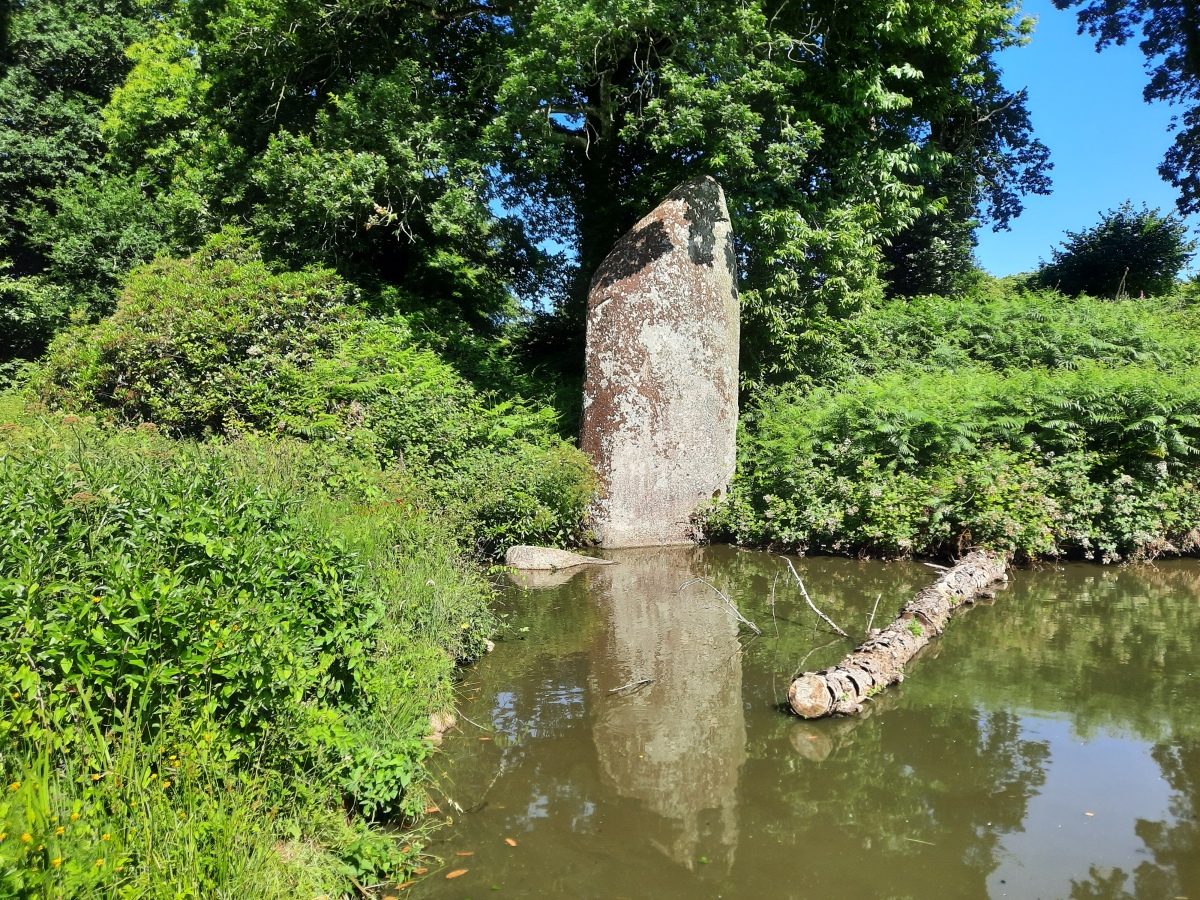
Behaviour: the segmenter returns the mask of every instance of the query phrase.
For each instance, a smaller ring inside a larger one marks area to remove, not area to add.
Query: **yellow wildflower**
[[[64,832],[66,828],[60,826],[55,829],[56,836],[61,836]]]
[[[91,778],[94,782],[100,780],[101,776],[100,774],[92,774]]]
[[[21,840],[26,843],[30,842],[32,839],[31,835],[27,832],[21,834]]]
[[[71,821],[75,821],[79,819],[80,815],[79,813],[75,812],[71,814],[70,819]]]
[[[95,864],[95,867],[102,867],[104,864],[104,859],[102,858],[97,860]]]
[[[171,782],[168,780],[164,780],[162,785],[164,788],[168,788],[171,786]]]
[[[14,781],[9,785],[9,789],[15,791],[19,789],[21,785],[21,781]]]
[[[59,857],[51,860],[52,867],[57,867],[61,866],[63,859]]]
[[[111,839],[111,835],[109,833],[105,833],[101,836],[102,841],[108,841]]]

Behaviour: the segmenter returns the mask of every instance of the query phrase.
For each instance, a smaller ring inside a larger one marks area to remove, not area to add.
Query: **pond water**
[[[461,728],[449,733],[434,767],[443,826],[429,851],[445,861],[410,889],[413,897],[746,898],[1138,898],[1200,898],[1200,641],[1200,563],[1186,560],[1117,569],[1081,564],[1018,570],[996,599],[963,612],[910,668],[906,683],[877,697],[863,717],[803,722],[782,708],[791,673],[835,663],[853,644],[836,638],[807,607],[778,556],[723,547],[610,552],[617,565],[527,577],[500,598],[508,627],[493,653],[468,672],[460,694]],[[880,625],[937,574],[924,565],[813,558],[794,560],[813,598],[834,621],[860,640],[878,596]],[[699,577],[726,592],[764,636],[740,629],[712,590]]]

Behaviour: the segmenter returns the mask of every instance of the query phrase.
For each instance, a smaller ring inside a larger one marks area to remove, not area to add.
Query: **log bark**
[[[863,701],[884,688],[904,679],[904,667],[931,638],[941,634],[955,609],[980,597],[994,596],[993,585],[1007,581],[1007,556],[974,550],[907,604],[896,619],[885,628],[872,631],[865,642],[835,666],[818,672],[807,672],[794,677],[788,692],[789,705],[797,715],[809,719],[833,715],[853,715],[861,711]]]

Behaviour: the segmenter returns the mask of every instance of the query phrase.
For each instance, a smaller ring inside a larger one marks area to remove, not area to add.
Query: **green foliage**
[[[156,202],[146,187],[141,172],[129,177],[78,178],[57,187],[52,193],[54,212],[35,208],[26,218],[28,227],[27,242],[43,256],[46,264],[41,279],[72,295],[74,303],[95,318],[112,311],[120,280],[129,269],[152,259],[158,251],[170,246],[173,221],[172,210]]]
[[[368,885],[403,876],[415,866],[413,843],[405,854],[392,838],[345,819],[335,788],[316,779],[294,780],[261,765],[239,766],[226,759],[219,728],[210,723],[186,727],[175,723],[148,742],[127,733],[108,741],[96,735],[86,737],[76,753],[56,753],[40,747],[6,754],[0,811],[0,894],[15,898],[131,896],[172,900],[179,897],[235,895],[263,900],[322,895],[346,897],[354,891],[349,875]]]
[[[418,510],[421,494],[383,476],[378,469],[299,442],[253,440],[195,445],[162,437],[152,425],[118,434],[72,416],[48,422],[44,417],[0,426],[0,528],[11,537],[0,550],[0,727],[6,781],[22,783],[0,799],[0,828],[15,836],[76,812],[92,815],[85,834],[64,849],[60,840],[0,841],[0,876],[38,897],[43,886],[91,878],[106,886],[163,882],[145,895],[167,897],[166,886],[245,884],[260,863],[273,875],[250,896],[279,896],[288,886],[321,882],[344,893],[349,875],[374,882],[401,875],[405,859],[385,836],[366,831],[363,821],[411,815],[423,808],[422,775],[429,713],[449,705],[453,660],[478,655],[493,626],[484,582],[458,564],[450,533]],[[272,859],[284,842],[302,857]],[[156,840],[171,842],[166,852],[146,852]],[[365,818],[345,822],[343,803]],[[108,849],[96,840],[103,829],[113,836]],[[33,781],[40,795],[20,793]]]
[[[70,300],[65,291],[34,276],[14,277],[6,271],[9,267],[5,261],[0,261],[0,386],[5,378],[6,366],[16,360],[36,358],[43,352],[53,336],[69,319],[71,309]]]
[[[99,324],[70,331],[56,341],[32,382],[32,389],[49,405],[76,412],[103,411],[112,422],[129,425],[150,422],[178,436],[284,434],[333,443],[351,455],[404,467],[438,505],[445,506],[482,553],[500,552],[517,542],[573,542],[583,537],[582,518],[593,488],[588,464],[556,436],[556,417],[551,410],[531,408],[516,397],[499,402],[477,392],[431,351],[420,347],[403,317],[369,318],[351,287],[330,270],[311,268],[296,272],[271,269],[259,256],[255,245],[235,230],[224,231],[188,260],[159,259],[131,274],[114,315]]]
[[[65,0],[53,3],[14,3],[4,45],[0,49],[0,241],[10,245],[25,266],[36,268],[37,258],[26,259],[20,220],[28,205],[43,206],[45,193],[77,176],[96,173],[103,151],[99,128],[99,111],[129,68],[123,49],[140,34],[150,5],[134,0]]]
[[[580,296],[596,266],[622,232],[678,183],[701,172],[719,178],[729,196],[743,277],[744,367],[750,381],[783,380],[806,372],[836,341],[837,323],[879,294],[878,247],[922,214],[948,207],[944,190],[933,185],[957,154],[969,184],[995,184],[998,198],[1038,188],[1045,155],[1015,153],[1029,149],[1022,97],[1003,94],[990,59],[995,50],[1022,41],[1030,25],[1015,20],[1009,4],[907,3],[901,16],[888,3],[795,5],[758,3],[702,8],[621,3],[583,5],[548,0],[513,7],[509,53],[497,91],[498,114],[488,133],[499,147],[512,203],[526,201],[570,215],[580,251]],[[1011,139],[989,142],[1006,108],[1021,113],[1003,125]],[[981,199],[972,187],[964,200],[970,212]],[[1014,211],[996,199],[998,218]],[[956,137],[948,133],[951,121],[964,123]],[[962,211],[963,195],[955,194],[955,213]]]
[[[1042,264],[1036,276],[1041,284],[1072,296],[1087,294],[1100,297],[1117,298],[1146,295],[1161,296],[1170,293],[1175,286],[1178,277],[1194,254],[1197,243],[1187,238],[1187,227],[1181,219],[1171,215],[1162,215],[1158,209],[1149,210],[1144,204],[1139,211],[1129,201],[1104,214],[1097,225],[1077,233],[1069,232],[1062,248],[1053,250],[1053,262]]]
[[[705,514],[710,533],[750,543],[768,543],[818,550],[896,555],[957,553],[975,543],[1038,555],[1082,554],[1110,560],[1200,549],[1200,506],[1196,493],[1200,467],[1200,351],[1190,313],[1165,301],[1110,303],[1083,298],[1071,301],[1048,292],[1020,294],[994,288],[958,302],[929,297],[888,306],[870,321],[877,328],[878,358],[858,361],[862,374],[814,389],[791,389],[761,395],[746,416],[738,475],[729,501]]]
[[[888,359],[877,359],[881,366],[907,365],[933,369],[981,366],[997,370],[1030,368],[1073,369],[1086,360],[1112,365],[1140,363],[1169,370],[1200,358],[1200,324],[1193,313],[1176,299],[1107,301],[1081,297],[1068,301],[1053,291],[1019,291],[998,282],[984,283],[961,299],[926,297],[888,304],[871,316],[870,324],[878,329],[879,346],[889,348]]]

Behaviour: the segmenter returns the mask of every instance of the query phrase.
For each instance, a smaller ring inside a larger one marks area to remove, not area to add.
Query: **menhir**
[[[592,511],[593,528],[603,547],[627,547],[686,543],[692,539],[691,519],[700,503],[723,496],[734,472],[738,395],[739,311],[733,241],[723,191],[714,179],[704,176],[680,186],[622,237],[594,275],[588,302],[586,369],[581,444],[594,463],[603,491]]]

